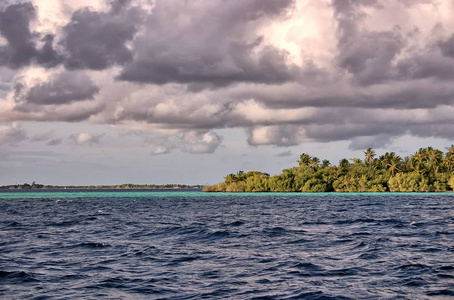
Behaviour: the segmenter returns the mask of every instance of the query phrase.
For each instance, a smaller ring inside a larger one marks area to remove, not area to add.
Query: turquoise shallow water
[[[394,194],[389,193],[343,194],[262,193],[257,194],[204,193],[198,191],[126,190],[84,190],[40,191],[8,191],[0,193],[0,299],[447,299],[454,296],[454,198],[452,193]]]
[[[454,197],[454,193],[207,193],[199,191],[187,190],[100,190],[36,190],[32,191],[16,190],[0,191],[0,199],[30,199],[53,198],[59,199],[70,198],[102,198],[106,197],[111,198],[159,198],[164,197],[168,198],[189,197],[223,197],[227,196],[252,197],[261,197],[266,196],[273,197],[277,196],[308,197],[330,197],[334,196],[339,197],[351,197],[357,195],[368,197],[372,196],[406,196],[411,195],[415,196],[419,195],[448,196]]]

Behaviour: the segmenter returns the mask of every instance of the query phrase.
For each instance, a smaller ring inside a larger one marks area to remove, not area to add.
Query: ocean
[[[430,194],[337,194],[269,193],[247,194],[214,194],[195,191],[73,191],[6,191],[0,192],[0,299],[446,299],[454,297],[454,193]]]

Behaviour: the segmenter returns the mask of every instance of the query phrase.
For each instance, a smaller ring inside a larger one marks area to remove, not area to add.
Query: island
[[[281,174],[271,176],[266,173],[258,171],[240,171],[235,174],[228,174],[221,183],[202,187],[204,192],[445,192],[454,190],[454,144],[445,153],[432,147],[421,148],[412,155],[404,158],[399,157],[395,152],[389,152],[377,157],[374,149],[368,148],[364,153],[365,158],[341,159],[338,165],[331,165],[328,160],[323,160],[305,153],[301,154],[296,167],[284,169]]]
[[[154,184],[131,184],[131,183],[115,185],[90,185],[86,186],[68,185],[49,185],[39,184],[34,182],[30,184],[26,183],[22,184],[8,185],[0,186],[0,189],[19,190],[42,189],[201,189],[204,187],[201,185],[196,185],[174,184],[164,184],[160,185]]]

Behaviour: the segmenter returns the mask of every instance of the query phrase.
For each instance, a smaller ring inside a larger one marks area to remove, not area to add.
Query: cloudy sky
[[[338,163],[341,158],[363,157],[363,150],[372,146],[379,155],[391,150],[404,157],[421,147],[432,146],[444,151],[454,141],[454,0],[201,0],[196,1],[174,0],[67,0],[25,1],[3,0],[0,6],[0,184],[13,184],[34,181],[47,184],[175,183],[200,184],[220,182],[226,174],[240,170],[259,170],[274,174],[294,165],[302,152]]]

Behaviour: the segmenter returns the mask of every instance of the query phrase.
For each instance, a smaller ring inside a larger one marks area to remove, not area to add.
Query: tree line
[[[450,191],[454,189],[454,145],[452,145],[446,153],[431,147],[421,148],[412,155],[402,158],[394,152],[387,152],[383,155],[377,157],[374,149],[368,148],[364,153],[364,158],[341,159],[338,165],[331,165],[328,160],[321,160],[317,157],[302,153],[298,161],[298,166],[283,170],[281,174],[271,176],[267,173],[256,171],[245,172],[241,171],[235,174],[228,174],[221,183],[205,186],[202,191],[209,192],[389,192],[439,192]]]

